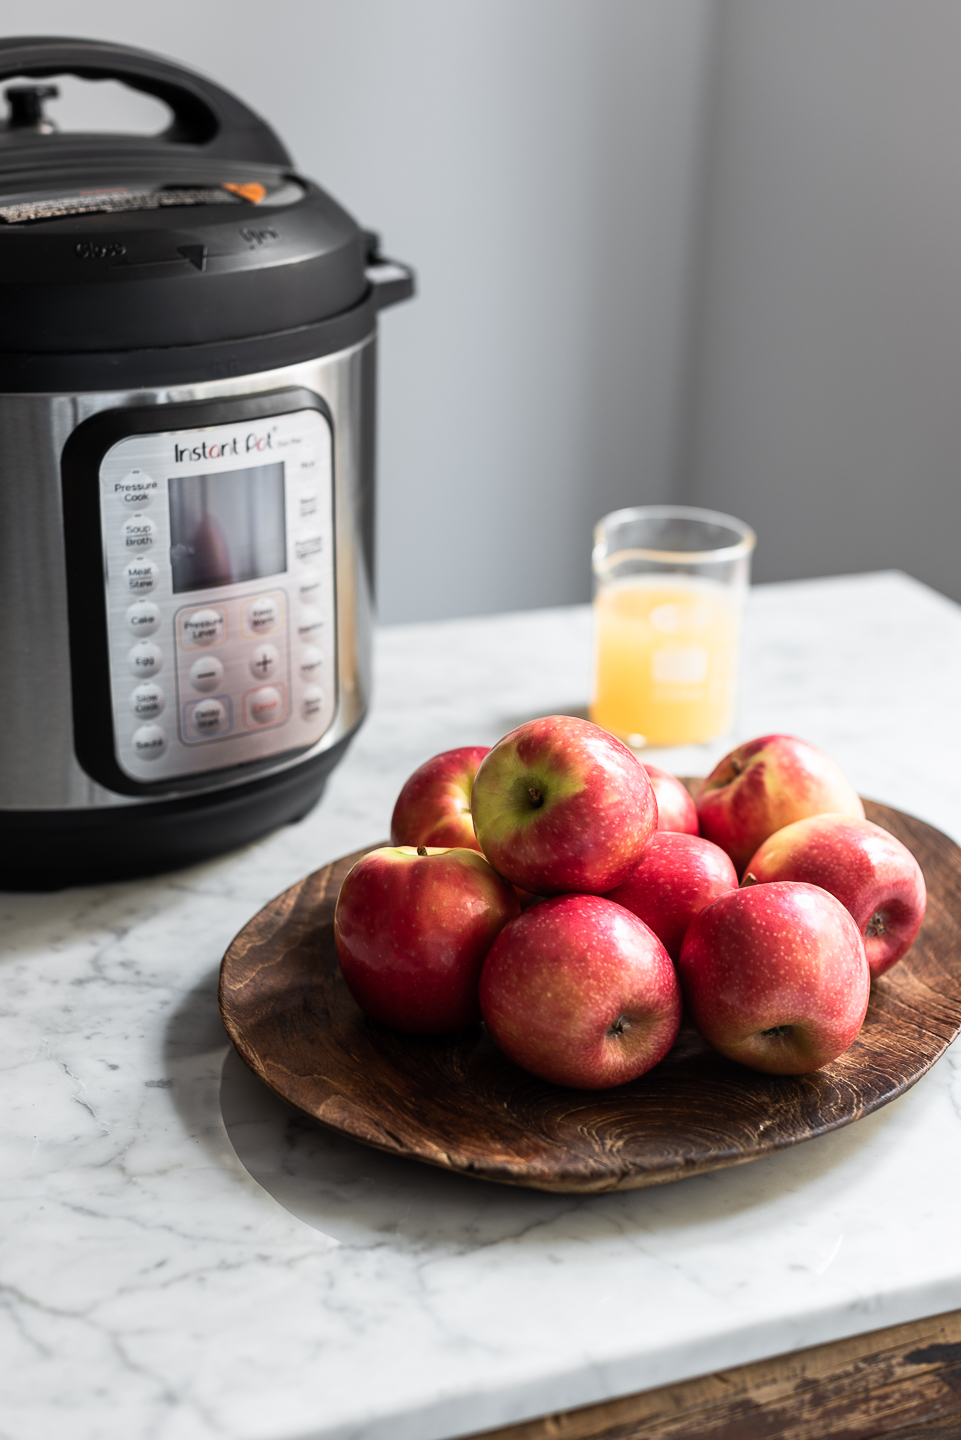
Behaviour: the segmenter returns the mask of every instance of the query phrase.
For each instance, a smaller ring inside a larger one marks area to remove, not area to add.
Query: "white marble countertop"
[[[315,813],[247,850],[172,876],[49,895],[3,895],[0,1018],[0,1440],[437,1440],[961,1306],[961,1051],[956,1046],[908,1095],[857,1125],[753,1164],[649,1191],[580,1199],[504,1189],[392,1159],[327,1135],[274,1100],[229,1052],[214,1005],[218,961],[230,938],[265,901],[311,868],[384,835],[396,790],[427,755],[458,744],[491,742],[523,718],[584,705],[588,685],[589,617],[582,608],[384,630],[378,640],[376,707]],[[758,588],[751,596],[738,738],[781,729],[812,739],[838,759],[862,792],[915,813],[961,840],[961,608],[899,574],[883,574]],[[672,768],[701,773],[727,746],[663,755]]]

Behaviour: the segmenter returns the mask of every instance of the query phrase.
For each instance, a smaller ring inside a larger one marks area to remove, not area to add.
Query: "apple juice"
[[[632,746],[702,743],[724,733],[733,725],[742,596],[719,582],[696,577],[647,574],[606,581],[599,587],[594,600],[595,634],[595,681],[591,720]]]

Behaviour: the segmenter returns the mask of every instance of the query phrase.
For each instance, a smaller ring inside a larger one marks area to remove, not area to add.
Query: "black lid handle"
[[[0,82],[11,76],[43,77],[67,73],[86,79],[114,79],[163,101],[173,111],[173,121],[160,138],[170,143],[195,146],[215,158],[291,166],[291,158],[270,127],[238,99],[208,79],[149,52],[107,42],[70,38],[41,36],[0,38]]]

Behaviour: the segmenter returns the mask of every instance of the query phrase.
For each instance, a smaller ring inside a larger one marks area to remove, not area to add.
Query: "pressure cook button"
[[[213,734],[219,733],[226,728],[228,719],[227,710],[223,703],[215,699],[206,699],[195,704],[190,715],[190,725],[198,735]]]
[[[189,648],[219,644],[224,640],[226,628],[224,611],[212,608],[205,608],[185,614],[181,618],[181,629],[184,642]]]
[[[303,648],[301,652],[299,669],[302,677],[306,680],[311,680],[319,676],[323,663],[323,653],[318,647],[309,645]]]
[[[277,597],[272,595],[263,595],[244,602],[243,610],[245,627],[251,634],[267,634],[277,629],[280,622],[281,608]]]
[[[264,686],[246,695],[247,722],[262,725],[268,724],[281,718],[283,711],[283,697],[280,690],[272,686]]]
[[[250,658],[249,667],[252,674],[259,679],[267,679],[275,673],[280,659],[278,652],[275,647],[269,644],[262,644],[256,648]]]
[[[304,688],[301,703],[301,712],[304,719],[309,720],[315,719],[321,712],[323,704],[323,692],[318,686],[310,685]]]
[[[132,736],[132,747],[139,758],[150,760],[159,758],[164,752],[167,746],[167,738],[164,730],[158,725],[149,723],[139,727]]]
[[[124,571],[125,586],[129,591],[142,594],[151,592],[155,587],[158,576],[158,566],[153,560],[137,559],[127,564]]]
[[[157,481],[143,472],[133,471],[114,485],[114,493],[119,499],[125,510],[139,509],[149,505],[158,488]]]
[[[194,661],[190,668],[189,675],[190,682],[193,688],[202,692],[207,692],[218,688],[222,681],[224,673],[224,667],[222,663],[216,656],[206,655]]]
[[[135,687],[130,696],[130,703],[132,711],[137,715],[145,719],[159,715],[165,707],[165,694],[157,682],[147,681]]]
[[[297,623],[297,633],[300,640],[305,643],[313,641],[318,637],[323,627],[323,618],[319,610],[312,606],[304,606],[301,610]]]
[[[121,530],[124,546],[128,551],[141,551],[153,547],[157,528],[154,520],[147,516],[138,512],[127,517],[121,526]]]
[[[135,634],[145,636],[152,634],[157,630],[160,622],[160,611],[158,606],[152,602],[146,601],[138,601],[128,607],[126,618],[129,629]]]
[[[153,642],[145,640],[135,644],[128,653],[128,662],[131,670],[134,674],[145,677],[153,675],[161,669],[163,662],[163,653],[159,646]]]
[[[298,596],[303,603],[312,603],[318,595],[322,582],[320,572],[312,568],[307,568],[301,574],[297,582]]]

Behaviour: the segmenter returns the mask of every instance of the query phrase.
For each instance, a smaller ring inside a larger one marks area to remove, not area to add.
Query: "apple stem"
[[[761,1032],[762,1036],[767,1037],[779,1037],[788,1034],[792,1027],[789,1025],[775,1026]]]
[[[625,1033],[630,1027],[630,1022],[625,1016],[621,1015],[608,1028],[607,1035],[619,1037]]]
[[[543,796],[541,790],[531,785],[528,790],[528,794],[530,798],[532,808],[539,808],[543,803]]]
[[[884,915],[880,910],[875,912],[870,918],[865,928],[865,937],[872,938],[882,936],[886,933],[887,927]]]
[[[742,761],[735,755],[730,755],[730,764],[735,776],[741,775],[744,767]]]
[[[423,857],[428,855],[427,847],[421,845],[417,847],[417,855]]]
[[[744,876],[740,884],[740,888],[745,888],[758,883],[756,877],[752,872],[748,871]]]

